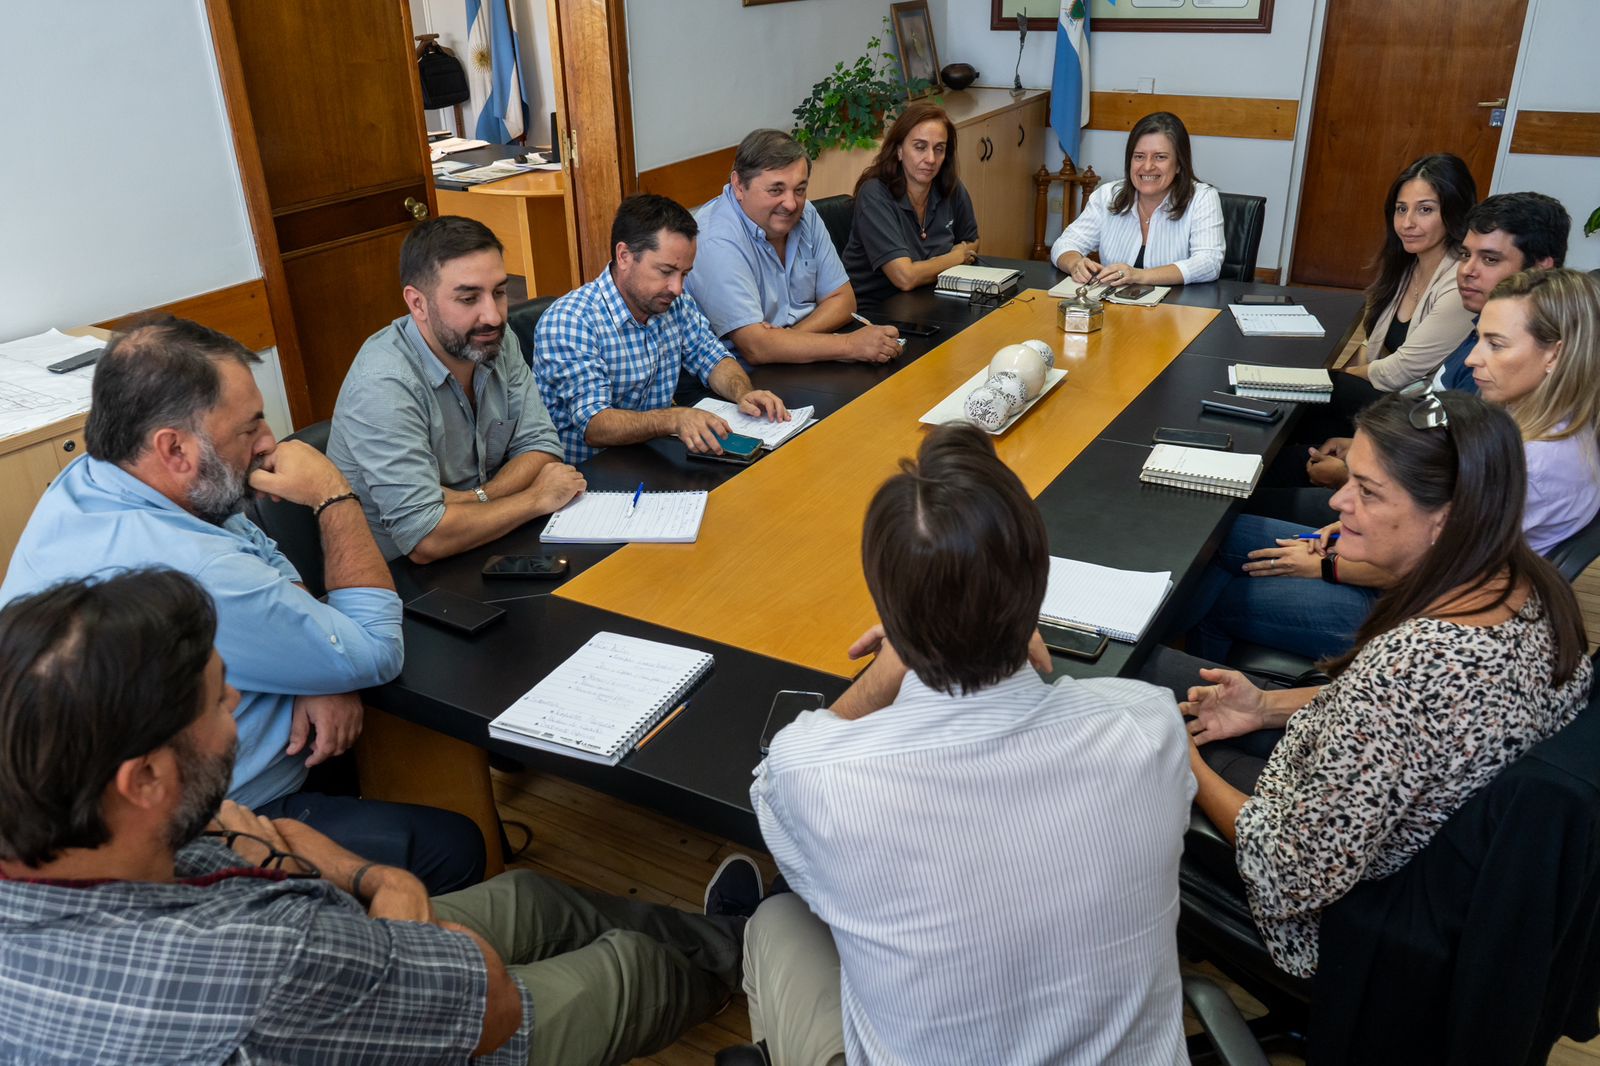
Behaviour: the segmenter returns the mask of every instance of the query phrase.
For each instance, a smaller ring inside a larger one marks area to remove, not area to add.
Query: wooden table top
[[[1053,345],[1069,377],[996,441],[998,453],[1036,497],[1218,314],[1216,309],[1162,304],[1152,308],[1107,306],[1104,330],[1088,336],[1065,336],[1056,325],[1056,302],[1040,290],[1028,290],[712,492],[698,541],[687,545],[634,544],[624,547],[564,585],[555,595],[847,678],[857,670],[844,651],[876,618],[859,563],[861,527],[871,497],[904,456],[914,455],[926,430],[918,418],[986,365],[999,347],[1032,337]]]

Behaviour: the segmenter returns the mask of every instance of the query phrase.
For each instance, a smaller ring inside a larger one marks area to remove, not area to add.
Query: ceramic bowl
[[[968,63],[953,63],[944,67],[940,73],[943,85],[948,89],[954,91],[963,90],[972,85],[979,76],[979,72]]]

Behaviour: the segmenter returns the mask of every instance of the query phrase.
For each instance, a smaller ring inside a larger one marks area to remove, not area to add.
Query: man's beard
[[[167,842],[175,852],[199,837],[216,815],[229,790],[237,751],[237,739],[232,740],[225,751],[217,755],[206,755],[198,751],[187,736],[181,735],[173,739],[172,746],[177,758],[182,792],[180,802],[167,827]]]
[[[505,330],[503,325],[490,339],[488,334],[477,335],[453,331],[444,324],[436,305],[429,301],[430,322],[435,338],[443,349],[452,357],[485,366],[491,365],[500,354]]]
[[[246,498],[248,474],[260,466],[260,457],[254,457],[244,471],[237,471],[221,458],[210,439],[199,434],[199,452],[197,478],[187,494],[191,510],[201,519],[219,526],[230,516],[242,510]]]

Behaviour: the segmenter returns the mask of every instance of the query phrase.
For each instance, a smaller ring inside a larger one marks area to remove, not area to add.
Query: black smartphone
[[[758,438],[731,432],[728,436],[720,439],[720,444],[723,450],[721,454],[706,452],[686,451],[687,456],[692,459],[726,462],[747,465],[757,459],[763,442]]]
[[[63,374],[83,367],[90,366],[97,362],[106,349],[102,347],[90,350],[49,365],[45,368],[52,373]]]
[[[1139,284],[1116,287],[1110,290],[1108,295],[1114,296],[1119,299],[1130,300],[1138,300],[1153,291],[1153,286]]]
[[[1040,620],[1038,629],[1047,649],[1065,655],[1089,661],[1096,661],[1108,646],[1108,639],[1105,635],[1086,630],[1056,625]]]
[[[407,614],[468,635],[475,634],[505,615],[505,610],[441,589],[434,589],[405,604],[404,609]]]
[[[1228,451],[1232,446],[1231,434],[1219,432],[1162,427],[1155,430],[1151,441],[1157,444],[1168,444]]]
[[[1201,401],[1203,409],[1209,413],[1230,417],[1250,419],[1265,422],[1273,422],[1281,416],[1281,409],[1278,404],[1268,401],[1215,390]]]
[[[482,576],[496,578],[516,578],[549,579],[558,577],[568,572],[567,558],[548,555],[493,555],[482,569]]]
[[[1242,305],[1274,305],[1278,306],[1293,305],[1296,301],[1286,294],[1262,293],[1242,293],[1235,302]]]
[[[775,694],[760,740],[760,752],[764,755],[768,753],[772,741],[777,732],[792,722],[804,711],[818,709],[826,705],[826,699],[822,693],[796,690],[782,690]]]
[[[875,324],[894,326],[902,335],[923,337],[932,336],[940,332],[942,327],[936,324],[929,323],[882,319]]]

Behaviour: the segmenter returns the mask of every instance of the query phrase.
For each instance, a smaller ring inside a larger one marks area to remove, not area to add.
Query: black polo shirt
[[[842,259],[858,300],[881,299],[897,290],[882,271],[883,264],[904,256],[918,262],[949,253],[956,243],[978,240],[978,229],[972,203],[965,187],[958,182],[949,198],[944,197],[936,183],[931,187],[926,212],[926,227],[919,224],[908,194],[895,199],[879,179],[868,179],[856,194],[852,230]]]

